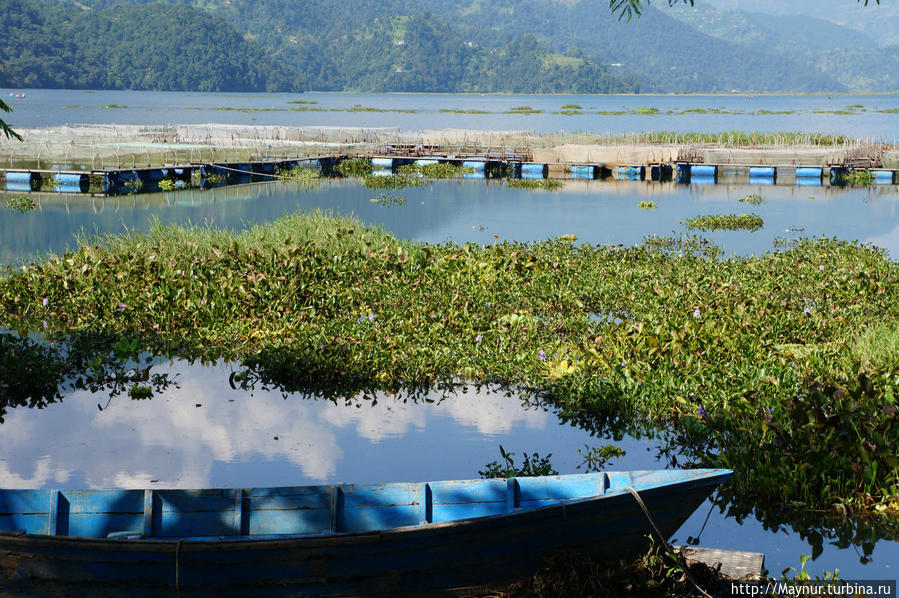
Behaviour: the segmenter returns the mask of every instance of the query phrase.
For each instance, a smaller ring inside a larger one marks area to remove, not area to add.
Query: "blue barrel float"
[[[27,171],[6,171],[6,189],[9,191],[30,191],[39,189],[42,183],[42,179],[39,173]]]
[[[689,183],[690,178],[691,174],[691,165],[687,163],[677,163],[675,168],[676,182],[681,183]]]
[[[526,179],[545,179],[547,168],[546,164],[540,163],[522,163],[521,168],[521,178]]]
[[[595,165],[572,165],[570,171],[571,179],[582,179],[591,180],[596,178],[597,168]]]
[[[823,169],[822,167],[798,167],[795,169],[796,183],[797,186],[817,186],[821,184]],[[831,183],[835,182],[832,176]]]
[[[642,180],[645,175],[645,166],[619,165],[617,168],[617,178],[620,180]]]
[[[893,183],[894,179],[894,174],[892,170],[888,170],[879,169],[870,171],[874,176],[874,180],[875,184],[884,184],[888,185]]]
[[[718,174],[718,167],[713,164],[690,164],[690,178],[705,177],[717,178]]]
[[[749,173],[750,177],[763,177],[776,178],[776,170],[774,166],[749,166]]]
[[[425,159],[416,159],[413,166],[420,167],[427,166],[431,166],[439,164],[439,160],[431,158]]]
[[[797,167],[795,173],[796,177],[815,177],[820,178],[822,177],[823,169],[822,167]]]
[[[463,160],[462,164],[462,168],[474,172],[467,172],[462,176],[465,178],[485,178],[486,174],[486,161],[482,160],[468,159],[470,160]]]
[[[394,164],[394,158],[375,157],[371,159],[373,167],[378,168],[393,168]]]
[[[775,183],[776,175],[776,169],[772,166],[749,166],[749,185],[772,185]]]
[[[86,192],[89,188],[89,178],[87,174],[77,173],[55,173],[53,177],[55,191],[61,193],[79,193]]]

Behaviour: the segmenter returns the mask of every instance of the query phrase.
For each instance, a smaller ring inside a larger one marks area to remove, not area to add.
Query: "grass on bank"
[[[705,258],[701,243],[659,239],[634,248],[577,245],[564,238],[531,244],[424,245],[403,241],[354,221],[314,213],[293,215],[239,233],[159,225],[149,232],[85,240],[77,251],[4,271],[0,277],[0,326],[25,333],[38,329],[60,343],[76,338],[115,343],[127,338],[148,349],[204,359],[233,358],[268,384],[330,396],[464,380],[530,387],[568,421],[580,422],[595,432],[652,425],[668,426],[680,464],[730,467],[737,472],[729,486],[737,501],[794,509],[899,509],[899,358],[899,270],[882,251],[857,244],[824,239],[798,241],[783,251],[758,257]],[[22,349],[6,334],[0,336],[0,360],[7,386],[6,401],[56,387],[52,372],[38,375],[20,364]],[[66,362],[64,350],[55,357],[28,363]],[[594,313],[613,314],[617,319],[591,320]]]

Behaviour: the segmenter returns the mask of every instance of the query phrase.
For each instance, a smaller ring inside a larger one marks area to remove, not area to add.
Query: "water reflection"
[[[498,444],[515,453],[551,454],[552,465],[562,473],[574,473],[583,460],[577,449],[615,443],[627,452],[613,463],[614,469],[647,469],[683,465],[691,447],[674,445],[677,435],[635,417],[622,422],[610,406],[608,413],[567,412],[548,395],[486,387],[411,389],[395,393],[365,389],[328,396],[301,391],[303,382],[277,361],[210,364],[167,356],[150,357],[135,344],[115,339],[91,344],[77,340],[63,347],[0,331],[0,415],[0,486],[9,488],[84,487],[248,487],[344,482],[380,482],[470,478],[497,456]],[[844,577],[893,577],[892,566],[899,558],[899,521],[886,519],[867,521],[794,511],[786,513],[749,502],[724,487],[675,534],[680,543],[699,536],[702,546],[765,552],[770,571],[798,565],[799,554],[813,554],[816,559],[805,568],[813,574],[839,567]]]

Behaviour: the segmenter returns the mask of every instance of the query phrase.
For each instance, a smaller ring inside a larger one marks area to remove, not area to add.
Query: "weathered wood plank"
[[[764,553],[759,553],[701,547],[678,547],[688,564],[699,562],[703,563],[712,568],[716,568],[720,565],[720,572],[730,579],[743,580],[760,580],[764,567]]]

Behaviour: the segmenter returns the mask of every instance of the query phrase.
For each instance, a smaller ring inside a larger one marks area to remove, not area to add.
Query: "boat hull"
[[[430,595],[447,590],[508,582],[534,573],[554,551],[571,550],[608,562],[629,559],[646,550],[651,527],[634,497],[625,491],[616,491],[601,496],[497,515],[381,531],[282,538],[224,538],[213,540],[126,540],[60,537],[44,535],[0,533],[0,595],[31,596],[79,596],[122,597],[194,595],[223,596],[371,596]],[[706,476],[675,484],[640,489],[640,495],[663,534],[669,538],[704,500],[723,476]]]

